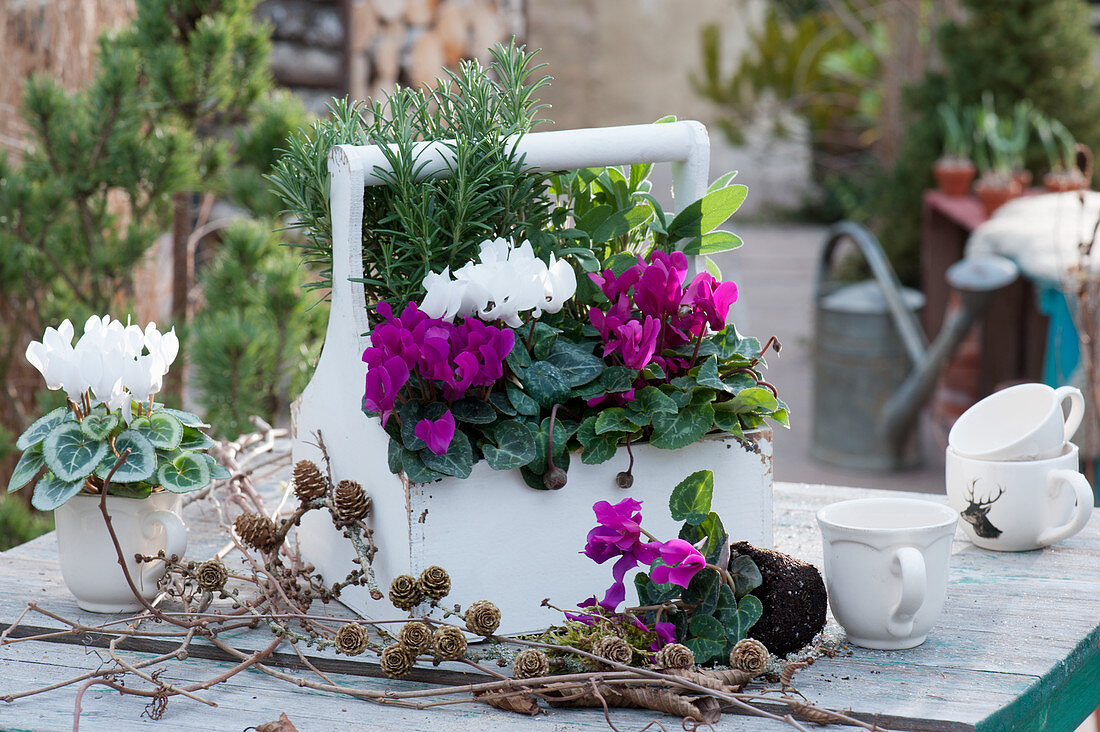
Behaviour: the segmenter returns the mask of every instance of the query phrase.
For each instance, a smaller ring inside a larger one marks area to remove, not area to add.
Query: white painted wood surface
[[[646,501],[646,526],[663,538],[676,536],[666,505],[668,491],[691,472],[708,467],[716,473],[716,510],[732,537],[771,546],[771,434],[766,429],[753,437],[758,450],[749,452],[732,440],[707,440],[674,452],[636,446],[635,486],[627,492],[614,488],[614,475],[628,465],[625,450],[602,466],[586,466],[573,459],[566,488],[553,494],[529,489],[516,471],[495,472],[481,462],[467,481],[448,479],[424,486],[409,485],[389,473],[386,461],[388,438],[377,422],[360,411],[366,368],[361,359],[370,329],[362,284],[353,281],[362,277],[363,189],[384,182],[376,171],[388,164],[380,147],[337,146],[330,157],[334,287],[326,340],[315,375],[294,408],[295,459],[321,460],[314,433],[320,431],[330,455],[334,478],[359,480],[373,497],[372,526],[382,549],[375,565],[383,589],[395,575],[418,572],[436,562],[452,572],[455,600],[464,604],[485,597],[493,588],[502,611],[502,632],[522,632],[545,626],[550,612],[537,606],[543,596],[568,607],[610,584],[608,568],[595,566],[578,554],[593,523],[592,504],[600,499],[615,502],[629,495]],[[546,171],[635,163],[672,162],[677,210],[705,195],[709,163],[709,141],[703,124],[683,122],[525,134],[514,144],[527,165]],[[352,567],[352,555],[339,533],[322,517],[307,516],[302,535],[302,552],[327,578],[342,578]],[[451,149],[437,142],[418,144],[416,154],[424,177],[448,174]],[[367,615],[388,609],[387,601],[373,602],[366,591],[349,591],[343,599]]]
[[[1094,683],[1100,664],[1100,513],[1098,509],[1083,533],[1042,551],[1011,554],[979,550],[957,533],[953,548],[950,585],[943,615],[924,645],[907,651],[879,652],[854,647],[820,660],[796,676],[797,687],[818,705],[851,710],[862,719],[878,718],[889,729],[952,730],[1073,730],[1088,712],[1072,712],[1100,704],[1100,684]],[[220,706],[215,710],[187,700],[173,699],[160,723],[141,717],[144,701],[93,688],[86,696],[83,730],[237,730],[287,714],[300,730],[589,730],[606,729],[601,712],[560,710],[532,720],[476,705],[434,709],[422,712],[387,708],[277,683],[256,672],[247,672],[206,694]],[[82,613],[64,590],[57,567],[55,538],[52,534],[0,555],[0,627],[6,627],[31,599],[67,617],[92,621],[97,617]],[[812,516],[821,505],[838,500],[884,494],[880,491],[778,483],[775,487],[775,546],[820,566],[821,540]],[[29,643],[0,647],[0,695],[61,680],[98,664],[93,650],[69,641],[62,643]],[[74,688],[0,704],[0,729],[57,730],[70,728]],[[366,688],[419,688],[419,682],[380,679],[375,664],[322,654],[309,656],[343,682]],[[192,529],[191,556],[204,559],[222,543],[211,529],[209,510],[199,503],[186,508],[185,517]],[[190,660],[171,664],[166,679],[198,681],[228,667],[225,661],[203,659],[197,651]],[[763,720],[727,715],[715,729],[766,732],[790,728]],[[656,715],[638,710],[612,710],[612,720],[623,730],[638,730]],[[236,638],[241,647],[258,647],[268,636],[259,630]],[[678,721],[661,716],[666,728],[676,728]],[[341,615],[339,606],[316,610]],[[942,497],[902,494],[936,501]],[[34,625],[57,627],[41,618]],[[829,633],[840,632],[830,619]],[[427,668],[419,674],[440,674]],[[294,659],[289,649],[281,658]]]

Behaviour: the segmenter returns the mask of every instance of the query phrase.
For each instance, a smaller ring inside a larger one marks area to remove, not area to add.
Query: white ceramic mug
[[[117,555],[101,512],[99,496],[79,494],[55,510],[59,557],[63,578],[82,609],[105,613],[130,612],[141,609],[142,605],[133,594],[118,562]],[[187,545],[186,527],[179,515],[181,504],[181,495],[168,492],[157,492],[143,499],[108,496],[107,508],[130,575],[142,596],[149,601],[157,594],[157,582],[167,571],[162,561],[138,564],[134,559],[135,554],[153,555],[162,550],[168,555],[183,556]]]
[[[956,510],[942,504],[909,498],[870,498],[844,501],[827,506],[818,511],[817,518],[823,535],[825,572],[829,604],[836,619],[846,630],[850,642],[867,648],[893,650],[913,647],[923,643],[942,609],[946,593],[951,546],[958,517]]]
[[[1070,442],[1058,457],[1029,461],[999,461],[977,460],[960,455],[949,446],[946,455],[946,487],[950,505],[961,513],[964,531],[973,543],[983,548],[1004,551],[1025,551],[1048,546],[1075,534],[1084,528],[1093,513],[1093,491],[1086,478],[1079,471],[1078,447]]]
[[[950,430],[947,444],[960,455],[976,459],[1009,461],[1042,459],[1059,455],[1081,423],[1084,412],[1084,400],[1081,391],[1075,387],[1065,386],[1055,389],[1044,384],[1030,383],[1013,386],[994,393],[976,403],[960,416]],[[1070,404],[1068,416],[1064,416],[1062,406],[1068,400]]]

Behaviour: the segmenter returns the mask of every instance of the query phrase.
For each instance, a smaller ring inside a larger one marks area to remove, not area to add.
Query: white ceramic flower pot
[[[94,612],[108,613],[129,612],[140,609],[142,605],[133,593],[117,560],[117,554],[101,512],[99,497],[81,494],[74,497],[54,511],[62,576],[81,608]],[[167,570],[162,562],[138,564],[134,559],[135,554],[153,555],[162,550],[168,555],[183,555],[187,546],[186,528],[180,516],[181,496],[173,493],[157,492],[144,499],[136,499],[107,496],[107,509],[127,564],[127,569],[141,595],[149,601],[157,594],[157,583]]]

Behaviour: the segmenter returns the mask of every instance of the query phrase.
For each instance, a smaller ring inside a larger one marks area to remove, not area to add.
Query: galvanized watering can
[[[917,424],[919,414],[939,375],[970,327],[981,317],[997,292],[1016,280],[1019,268],[1009,259],[992,255],[969,257],[948,268],[947,281],[961,296],[962,308],[947,320],[933,343],[929,345],[915,315],[925,303],[923,294],[901,286],[877,239],[863,227],[852,222],[840,222],[829,229],[820,262],[816,295],[814,365],[814,416],[811,453],[816,459],[841,466],[874,470],[895,470],[916,466],[920,460]],[[831,263],[839,244],[848,239],[856,243],[875,278],[854,284],[832,280]]]

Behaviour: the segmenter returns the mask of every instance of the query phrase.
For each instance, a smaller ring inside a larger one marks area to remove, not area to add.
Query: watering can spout
[[[905,380],[885,404],[880,422],[890,444],[900,445],[914,425],[920,410],[935,386],[939,374],[970,329],[984,314],[997,293],[1015,281],[1019,274],[1018,266],[1007,258],[994,255],[979,255],[964,259],[951,266],[946,273],[948,283],[960,296],[962,308],[956,311],[944,325],[935,340],[919,358],[914,360],[913,368]]]

